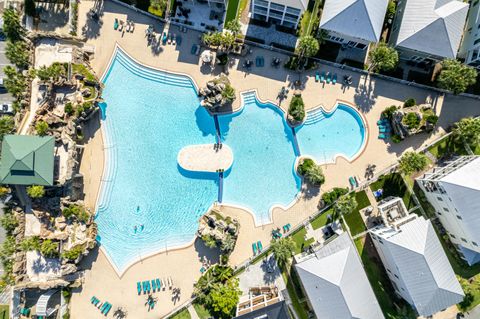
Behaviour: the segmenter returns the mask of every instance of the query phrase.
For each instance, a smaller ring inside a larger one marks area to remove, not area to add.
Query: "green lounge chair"
[[[154,293],[157,289],[156,288],[156,285],[155,280],[151,280],[152,290]]]
[[[109,312],[112,307],[113,306],[109,303],[106,304],[108,304],[106,308],[104,309],[103,313],[106,317],[107,316]]]
[[[114,30],[117,30],[119,26],[119,23],[117,18],[115,18],[114,23]]]
[[[321,84],[322,83],[325,83],[325,72],[322,72],[320,79]]]
[[[102,314],[103,312],[108,305],[108,302],[106,302],[101,306],[100,310]]]
[[[141,283],[139,282],[137,282],[137,287],[138,295],[140,295],[142,290],[141,285]]]
[[[162,285],[161,284],[160,278],[159,280],[158,278],[156,279],[157,291],[160,291]]]
[[[386,135],[388,134],[380,133],[378,137],[380,139],[387,139],[388,136]]]
[[[328,85],[331,81],[331,75],[329,72],[326,77],[326,82]]]
[[[91,298],[91,303],[93,304],[95,302],[96,298],[97,297],[93,296]]]
[[[333,84],[336,84],[337,80],[337,75],[336,72],[333,76],[332,81]]]
[[[349,177],[349,181],[351,186],[354,187],[356,187],[357,186],[354,178],[353,177]]]
[[[257,244],[258,250],[260,253],[263,249],[263,247],[261,241],[258,241]]]
[[[257,254],[257,247],[256,243],[252,243],[252,248],[254,256],[255,255]]]
[[[315,82],[319,82],[320,78],[319,72],[316,72],[315,77]]]

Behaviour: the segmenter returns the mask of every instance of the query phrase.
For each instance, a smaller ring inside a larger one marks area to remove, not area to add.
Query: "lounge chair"
[[[315,82],[319,82],[320,79],[319,72],[316,72],[315,77]]]
[[[119,27],[118,26],[118,31],[122,32],[121,31],[123,30],[124,24],[122,20],[120,20]]]
[[[387,135],[383,133],[380,133],[378,137],[380,139],[386,139],[387,137]]]
[[[262,252],[263,248],[261,241],[258,241],[257,243],[258,251],[261,252]]]
[[[322,72],[320,77],[320,81],[321,83],[325,83],[325,72]]]
[[[156,285],[155,280],[151,280],[152,290],[154,292],[156,292],[157,288]]]
[[[196,50],[197,46],[196,44],[193,44],[191,50],[191,54],[194,55],[195,55]]]
[[[328,71],[326,78],[326,82],[328,85],[331,81],[331,75]]]
[[[163,32],[162,41],[162,43],[164,46],[167,42],[167,36],[166,32]]]
[[[150,283],[149,281],[146,281],[147,291],[149,294],[151,292],[151,288]]]
[[[159,278],[156,279],[157,291],[160,291],[162,287],[161,282]]]
[[[107,307],[108,305],[108,302],[106,302],[101,306],[100,310],[102,314]]]
[[[353,177],[349,177],[349,181],[351,186],[353,187],[357,187],[358,186],[354,178]]]
[[[119,22],[117,18],[115,18],[114,23],[114,30],[117,30],[119,26]]]
[[[257,247],[256,243],[252,243],[252,248],[254,256],[255,255],[257,255]]]
[[[387,133],[391,132],[391,128],[389,127],[380,127],[379,130],[380,133]]]
[[[145,294],[147,291],[147,281],[143,281],[142,283],[143,293]]]
[[[332,83],[335,84],[336,84],[337,80],[337,74],[334,74],[332,79]]]
[[[133,33],[135,28],[135,23],[132,21],[130,21],[131,29],[130,27],[130,32]]]
[[[168,35],[167,43],[170,44],[171,44],[172,40],[172,35],[170,32]]]
[[[256,67],[260,67],[260,62],[261,64],[260,59],[260,57],[257,56],[255,59],[255,63]]]
[[[141,283],[139,282],[137,282],[137,287],[138,295],[140,295],[142,290]]]
[[[105,305],[104,309],[101,312],[106,316],[110,310],[112,306],[109,302],[106,302]]]
[[[388,119],[381,119],[377,121],[377,125],[379,126],[386,125],[384,124],[388,123]]]
[[[176,45],[176,36],[174,33],[172,36],[172,45]]]

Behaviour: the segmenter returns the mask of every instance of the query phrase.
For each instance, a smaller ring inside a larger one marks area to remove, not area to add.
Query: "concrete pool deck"
[[[242,209],[222,206],[222,212],[238,219],[241,225],[241,229],[236,247],[230,258],[231,265],[237,265],[252,256],[251,243],[261,240],[265,248],[269,242],[271,230],[289,223],[295,226],[317,211],[318,200],[324,191],[337,186],[348,186],[348,176],[362,177],[368,164],[376,164],[379,171],[388,167],[406,150],[416,149],[429,143],[445,132],[445,128],[465,116],[480,114],[479,100],[450,95],[440,95],[436,92],[365,76],[321,64],[319,70],[334,72],[341,78],[346,74],[352,75],[353,83],[350,87],[344,87],[340,84],[330,85],[315,82],[315,70],[300,74],[281,68],[270,68],[268,62],[275,56],[287,61],[286,57],[280,54],[253,47],[253,53],[247,58],[251,59],[259,54],[265,57],[267,67],[253,68],[248,72],[242,68],[244,58],[232,58],[232,64],[229,70],[229,78],[238,95],[233,107],[238,109],[240,105],[240,92],[256,89],[259,99],[277,103],[277,95],[282,86],[291,88],[296,79],[302,81],[302,96],[308,111],[324,104],[327,110],[332,109],[337,101],[345,101],[356,106],[366,121],[369,132],[365,148],[361,155],[352,162],[340,157],[335,163],[322,166],[327,180],[320,190],[303,187],[297,203],[286,210],[278,208],[273,209],[272,224],[255,227],[253,217]],[[133,265],[119,278],[102,252],[90,256],[84,265],[86,269],[82,290],[74,293],[71,302],[71,318],[103,318],[99,311],[89,303],[92,295],[112,303],[114,309],[122,306],[132,317],[151,318],[163,317],[177,306],[189,300],[193,291],[193,283],[200,277],[201,255],[206,252],[194,244],[184,249],[172,250],[149,257]],[[92,62],[92,66],[100,77],[105,71],[117,42],[130,55],[144,64],[170,71],[189,74],[200,87],[224,70],[217,68],[212,71],[203,67],[199,57],[190,54],[191,45],[199,43],[199,33],[191,30],[183,34],[173,25],[170,30],[183,38],[181,46],[155,44],[147,47],[144,31],[149,24],[153,24],[158,34],[163,30],[163,24],[109,1],[97,2],[83,0],[79,3],[78,34],[86,23],[86,14],[94,5],[100,10],[102,25],[90,22],[87,26],[87,44],[95,46],[95,57]],[[382,110],[391,105],[402,105],[404,100],[411,97],[415,98],[418,102],[431,101],[436,112],[440,116],[437,130],[431,135],[421,134],[399,144],[379,140],[376,124]],[[85,192],[87,206],[94,211],[103,169],[103,147],[101,131],[93,129],[85,148],[80,171],[85,175]],[[153,311],[148,312],[144,305],[146,298],[136,295],[136,282],[152,277],[171,276],[182,294],[174,300],[170,291],[157,294],[158,302]],[[113,30],[114,18],[136,22],[135,33],[123,33]],[[285,111],[291,98],[290,93],[288,98],[279,105]]]
[[[190,145],[182,148],[178,154],[177,161],[181,168],[189,171],[206,172],[217,172],[220,170],[228,170],[233,164],[234,157],[232,149],[227,144],[203,144],[201,145]]]

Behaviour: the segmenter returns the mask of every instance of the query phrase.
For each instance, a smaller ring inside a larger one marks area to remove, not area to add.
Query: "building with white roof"
[[[291,28],[296,29],[303,13],[307,9],[308,1],[306,0],[277,0],[273,1],[267,0],[252,0],[251,7],[251,17],[256,20],[267,22],[280,25]]]
[[[419,178],[417,178],[417,182],[436,211],[436,214],[449,235],[451,241],[466,261],[470,265],[480,262],[480,156],[462,156],[440,167],[435,168]]]
[[[459,57],[465,58],[465,63],[472,66],[476,67],[480,70],[480,1],[474,0],[476,1],[470,1],[470,8],[465,29],[461,46],[459,52]]]
[[[468,4],[457,0],[402,0],[398,2],[396,16],[392,28],[392,33],[390,39],[390,43],[396,47],[400,54],[401,59],[417,61],[422,61],[426,59],[437,61],[447,58],[456,58],[462,36],[468,9]]]
[[[328,40],[361,49],[366,49],[371,42],[377,43],[380,39],[384,20],[388,4],[388,0],[326,0],[324,6],[320,22],[320,28],[328,32]]]
[[[389,198],[380,203],[379,209],[385,224],[369,231],[376,249],[391,281],[396,293],[409,303],[422,316],[430,316],[462,301],[464,296],[463,290],[457,280],[445,253],[430,221],[413,214],[409,214],[401,198]]]
[[[344,233],[309,255],[295,255],[295,268],[299,276],[302,287],[306,294],[309,303],[317,318],[328,319],[383,319],[384,317],[371,287],[356,249],[347,233]]]

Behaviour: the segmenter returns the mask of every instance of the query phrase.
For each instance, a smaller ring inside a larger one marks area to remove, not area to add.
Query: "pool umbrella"
[[[206,50],[202,52],[201,58],[204,63],[210,63],[212,60],[213,56],[211,51],[210,50]]]

